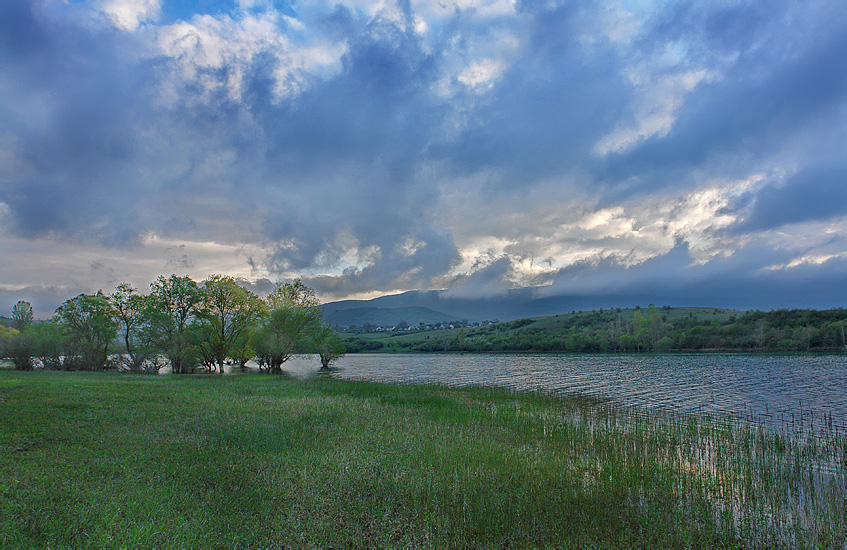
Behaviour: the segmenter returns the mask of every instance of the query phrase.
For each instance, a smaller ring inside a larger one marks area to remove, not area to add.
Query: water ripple
[[[729,414],[757,419],[768,419],[774,423],[808,423],[812,429],[828,424],[842,432],[847,431],[847,356],[843,354],[667,354],[609,355],[593,354],[350,354],[337,362],[339,378],[400,383],[425,383],[455,386],[488,385],[520,390],[589,394],[613,400],[623,405],[691,412]],[[286,368],[295,372],[314,371],[315,360],[300,359],[286,364]]]

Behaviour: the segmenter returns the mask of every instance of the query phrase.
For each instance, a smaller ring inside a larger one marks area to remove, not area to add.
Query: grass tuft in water
[[[841,547],[845,544],[845,438],[833,433],[803,440],[727,419],[653,413],[619,408],[593,398],[517,394],[495,389],[385,385],[320,378],[301,380],[248,375],[228,377],[130,377],[110,373],[0,372],[0,546],[194,546],[363,545],[504,546],[584,545],[597,546],[813,545]]]

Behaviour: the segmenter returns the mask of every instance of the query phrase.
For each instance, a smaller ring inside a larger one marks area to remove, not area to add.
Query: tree
[[[22,300],[16,303],[12,311],[12,327],[20,332],[25,332],[33,320],[33,311],[30,303]]]
[[[45,369],[54,370],[60,370],[69,367],[73,362],[73,358],[68,359],[68,354],[66,353],[67,343],[67,339],[61,326],[54,321],[36,323],[29,328],[28,333],[33,338],[34,352],[38,360]]]
[[[319,355],[321,363],[321,370],[328,370],[332,362],[340,358],[347,352],[343,341],[336,331],[325,324],[323,324],[316,328],[313,334],[312,350]]]
[[[153,341],[161,352],[168,357],[174,374],[183,374],[189,372],[195,347],[190,336],[190,328],[197,312],[202,304],[203,296],[195,281],[188,276],[180,277],[172,274],[168,279],[161,275],[151,285],[147,309]]]
[[[247,290],[238,286],[232,277],[223,275],[212,275],[204,284],[205,298],[201,315],[204,321],[203,330],[204,345],[217,365],[219,372],[223,375],[225,361],[238,341],[253,328],[262,310],[261,302]]]
[[[8,344],[13,337],[20,333],[16,329],[0,324],[0,358],[7,357],[8,349]]]
[[[276,289],[265,300],[266,312],[263,324],[254,336],[253,346],[256,351],[260,367],[273,372],[280,372],[282,364],[296,354],[305,353],[314,342],[314,335],[322,325],[322,312],[317,308],[320,304],[313,289],[303,284],[299,278],[292,281],[278,283]]]
[[[93,295],[81,294],[74,298],[68,300],[57,309],[54,318],[68,337],[69,349],[65,352],[70,358],[70,367],[88,370],[101,370],[108,365],[109,346],[116,337],[118,323],[113,306],[101,290]]]
[[[4,326],[0,326],[0,357],[8,357],[12,362],[16,370],[25,371],[32,370],[35,366],[33,358],[34,352],[34,343],[31,335],[13,328],[8,328]]]
[[[255,325],[252,330],[246,332],[236,339],[230,351],[230,356],[233,361],[239,365],[242,369],[246,368],[246,364],[256,356],[256,352],[253,345],[253,335],[255,331]]]
[[[280,372],[282,364],[294,355],[307,352],[312,341],[314,332],[321,324],[320,311],[287,305],[269,311],[261,328],[256,332],[253,345],[258,357],[260,368],[266,369],[272,372]]]
[[[123,342],[126,355],[121,357],[121,362],[129,372],[148,372],[157,373],[162,366],[152,346],[148,320],[148,302],[147,297],[141,294],[127,282],[118,285],[114,293],[109,297],[119,323],[120,336]]]
[[[268,297],[266,301],[269,311],[283,306],[290,306],[305,309],[317,308],[321,305],[314,290],[306,285],[298,278],[289,281],[277,282],[275,289]]]

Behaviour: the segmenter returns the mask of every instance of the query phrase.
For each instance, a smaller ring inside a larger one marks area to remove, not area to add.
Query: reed
[[[845,543],[845,436],[832,430],[800,438],[739,419],[620,408],[607,401],[581,396],[556,396],[480,388],[451,389],[435,386],[394,386],[317,377],[305,380],[255,375],[220,377],[165,377],[83,373],[0,371],[0,546],[400,546],[584,546],[780,545],[842,547]]]

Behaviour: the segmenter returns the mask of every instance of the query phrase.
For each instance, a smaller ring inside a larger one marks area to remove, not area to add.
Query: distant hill
[[[407,307],[380,308],[376,307],[356,307],[340,309],[335,308],[325,309],[324,317],[332,326],[349,327],[354,325],[360,327],[366,324],[385,327],[395,326],[402,322],[415,327],[418,323],[430,324],[458,320],[457,317],[425,307],[411,306]]]
[[[344,335],[348,353],[365,352],[583,352],[653,352],[729,350],[738,351],[847,351],[847,338],[844,327],[847,322],[847,309],[807,310],[738,311],[718,308],[650,308],[606,309],[523,319],[471,327],[391,332],[370,332]]]
[[[346,300],[324,304],[325,315],[329,318],[336,311],[359,308],[387,308],[394,309],[416,307],[442,312],[452,319],[475,321],[490,320],[507,321],[531,317],[547,316],[571,312],[572,310],[583,311],[597,308],[646,306],[653,302],[658,306],[671,304],[657,302],[654,297],[648,295],[608,296],[556,296],[542,297],[538,295],[538,289],[528,288],[512,289],[496,296],[481,298],[472,298],[457,296],[447,291],[411,291],[399,294],[384,296],[369,300]],[[415,324],[409,318],[405,320],[410,324]]]
[[[370,300],[348,300],[326,304],[327,311],[363,307],[387,308],[422,307],[441,312],[460,320],[479,321],[510,321],[525,318],[557,315],[578,311],[590,311],[595,309],[648,307],[651,303],[658,307],[667,306],[683,307],[692,306],[741,310],[784,308],[809,308],[826,309],[835,306],[843,306],[847,298],[843,290],[833,292],[827,300],[810,300],[801,292],[792,292],[790,288],[765,281],[756,280],[740,285],[728,282],[723,286],[713,281],[706,285],[696,281],[681,281],[673,285],[656,283],[634,293],[631,289],[610,289],[607,293],[550,295],[551,288],[518,288],[487,296],[466,294],[462,288],[451,290],[410,291],[399,294],[383,296]],[[773,296],[780,296],[776,302]]]

